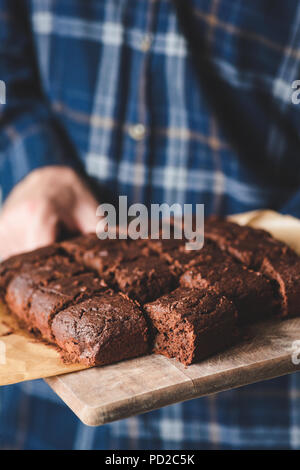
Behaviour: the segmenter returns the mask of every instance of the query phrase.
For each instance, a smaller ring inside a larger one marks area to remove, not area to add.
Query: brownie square
[[[189,265],[199,252],[199,250],[186,250],[185,245],[187,240],[181,239],[179,240],[175,239],[165,240],[159,239],[161,240],[150,240],[149,243],[150,250],[154,253],[158,254],[162,260],[166,261],[170,265],[171,265],[174,271],[177,275],[181,274]]]
[[[32,267],[32,265],[24,265],[22,270],[13,276],[7,287],[5,299],[10,310],[22,320],[27,321],[28,319],[28,313],[30,306],[33,293],[38,287],[47,287],[51,281],[61,278],[67,278],[83,272],[84,268],[80,265],[71,261],[67,258],[57,255],[53,256],[53,257],[40,262],[41,266],[39,267]]]
[[[238,313],[238,320],[240,324],[244,324],[262,319],[273,314],[278,313],[279,303],[274,294],[273,288],[269,280],[260,273],[252,271],[235,261],[213,245],[205,245],[191,267],[181,276],[180,283],[183,287],[204,289],[211,288],[220,295],[224,295],[234,303]]]
[[[156,256],[150,256],[146,257],[140,257],[136,260],[123,262],[114,268],[112,284],[118,289],[129,296],[131,298],[142,304],[153,300],[163,294],[172,290],[176,286],[176,281],[173,273],[167,263]]]
[[[88,268],[95,270],[100,275],[104,278],[110,277],[111,273],[115,266],[125,261],[132,261],[143,255],[147,249],[147,245],[142,241],[125,240],[113,239],[99,240],[96,235],[92,234],[86,236],[82,236],[75,239],[64,242],[61,244],[68,254],[72,255],[79,262],[83,264]]]
[[[200,251],[198,250],[186,250],[184,246],[173,250],[167,251],[161,254],[162,259],[163,259],[173,268],[174,272],[178,275],[182,274],[194,261],[198,255]]]
[[[96,234],[90,233],[91,234],[82,235],[78,237],[65,241],[60,244],[62,248],[66,253],[74,258],[77,262],[82,263],[85,255],[88,252],[92,252],[100,249],[100,244],[101,242],[98,238]]]
[[[247,226],[241,226],[235,223],[226,220],[214,218],[209,218],[205,224],[205,238],[209,240],[213,240],[220,248],[228,253],[243,264],[252,269],[259,270],[263,260],[264,256],[268,255],[273,258],[279,256],[283,253],[291,251],[287,246],[278,240],[274,239],[269,233],[263,230],[254,228]]]
[[[124,296],[110,292],[105,292],[100,295],[71,306],[60,312],[55,316],[52,325],[52,331],[56,342],[63,351],[66,359],[73,361],[79,361],[91,366],[110,364],[122,360],[142,355],[149,352],[147,323],[141,311],[135,303]]]
[[[261,271],[272,280],[276,283],[281,302],[281,317],[292,317],[300,315],[300,257],[295,253],[293,257],[282,255],[277,258],[266,256],[263,260],[261,267]]]
[[[32,281],[31,276],[28,272],[22,272],[15,275],[9,283],[7,288],[5,297],[5,301],[11,312],[19,317],[23,321],[26,323],[29,309],[33,292],[34,292],[34,285]]]
[[[27,318],[27,323],[31,328],[40,332],[43,337],[49,341],[53,340],[51,329],[52,320],[59,311],[65,308],[106,289],[107,288],[99,278],[90,273],[86,273],[68,278],[63,278],[52,281],[45,287],[40,287],[34,290],[31,298],[31,302]]]
[[[171,358],[175,358],[186,365],[190,364],[218,352],[234,343],[236,339],[236,311],[231,301],[209,289],[190,289],[181,287],[170,293],[165,295],[153,302],[146,304],[144,308],[157,332],[154,351]]]
[[[7,285],[15,274],[19,272],[23,269],[27,267],[39,266],[43,261],[61,253],[60,247],[56,243],[54,245],[43,247],[39,249],[26,253],[14,256],[4,261],[0,264],[0,297],[4,298]]]
[[[233,242],[239,238],[246,238],[253,237],[253,239],[269,240],[272,237],[270,233],[265,230],[261,229],[254,228],[250,226],[246,225],[241,225],[224,218],[220,217],[211,216],[205,220],[205,235],[208,234],[215,241],[220,241],[220,243],[224,242],[224,244],[229,242]]]
[[[256,271],[261,272],[271,281],[274,287],[275,297],[279,298],[282,317],[297,315],[298,309],[299,287],[299,271],[300,257],[289,247],[280,241],[275,239],[267,232],[221,220],[212,219],[205,225],[206,233],[206,237],[214,239],[220,248],[225,250],[237,260]]]

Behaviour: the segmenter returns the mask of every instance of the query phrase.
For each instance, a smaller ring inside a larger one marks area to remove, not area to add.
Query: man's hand
[[[14,188],[4,205],[0,217],[0,255],[2,259],[18,253],[31,250],[54,242],[57,238],[59,229],[63,227],[69,232],[95,232],[97,223],[96,210],[98,204],[96,200],[80,178],[73,170],[67,167],[54,166],[35,170]]]

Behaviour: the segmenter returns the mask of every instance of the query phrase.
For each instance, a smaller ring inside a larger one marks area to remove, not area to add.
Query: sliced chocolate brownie
[[[164,261],[157,256],[144,256],[132,261],[125,261],[116,266],[113,272],[112,284],[118,289],[133,299],[136,300],[142,304],[153,300],[163,294],[172,290],[176,285],[176,280],[170,266]]]
[[[31,299],[31,304],[28,311],[27,319],[27,323],[31,329],[39,331],[44,338],[50,341],[52,340],[51,327],[52,320],[59,311],[70,305],[75,304],[104,290],[107,288],[100,279],[93,274],[89,273],[85,273],[79,275],[55,280],[48,283],[47,287],[40,287],[34,290]]]
[[[181,274],[190,266],[201,251],[202,250],[187,250],[185,246],[186,242],[185,240],[178,240],[173,239],[169,240],[150,240],[149,243],[150,248],[153,252],[158,254],[161,259],[165,261],[171,266],[174,273],[178,276]]]
[[[11,257],[4,261],[0,265],[0,297],[3,299],[5,295],[6,288],[13,276],[22,270],[26,267],[32,267],[41,265],[45,260],[53,256],[61,254],[61,248],[57,244],[53,244],[55,245],[48,246],[35,250],[31,252],[25,253]]]
[[[66,359],[73,361],[80,361],[92,366],[110,364],[122,360],[149,353],[148,332],[146,321],[141,311],[135,303],[124,296],[110,292],[103,293],[96,297],[86,300],[59,312],[55,317],[52,324],[52,330],[55,341],[64,352]]]
[[[299,256],[295,254],[295,256],[279,256],[278,258],[274,257],[266,256],[263,260],[261,267],[262,272],[277,284],[281,301],[281,317],[291,317],[300,315],[300,260]]]
[[[22,269],[16,274],[12,278],[8,285],[5,299],[9,309],[21,319],[26,322],[28,317],[28,313],[31,303],[31,299],[34,291],[39,288],[42,287],[46,288],[50,282],[60,278],[68,278],[84,271],[84,269],[81,265],[59,255],[56,255],[41,262],[42,266],[38,267],[34,267],[31,265],[23,265]]]
[[[78,261],[81,262],[84,255],[87,250],[93,249],[99,245],[99,240],[95,233],[88,233],[90,234],[83,235],[61,242],[61,247],[70,255]]]
[[[143,255],[147,249],[147,246],[144,241],[122,240],[106,239],[108,240],[99,240],[96,235],[92,234],[87,236],[83,236],[62,243],[61,246],[79,262],[84,264],[86,267],[94,270],[104,278],[109,278],[115,266],[124,261],[132,261]]]
[[[224,219],[210,218],[205,222],[205,240],[212,240],[223,250],[227,252],[239,261],[254,270],[260,270],[263,259],[266,255],[274,258],[285,254],[292,251],[289,247],[280,241],[275,239],[267,232],[263,230],[254,228],[247,226],[242,226]]]
[[[240,324],[261,320],[270,315],[278,313],[279,305],[279,299],[274,296],[273,288],[269,280],[262,274],[251,270],[237,262],[217,247],[211,244],[206,244],[193,261],[193,265],[180,277],[180,284],[185,287],[206,289],[212,287],[214,291],[229,298],[235,305],[238,312],[238,319]]]
[[[234,343],[236,339],[236,311],[231,301],[209,289],[191,289],[180,287],[171,293],[164,296],[151,303],[146,304],[144,308],[157,331],[154,350],[158,353],[177,359],[187,365],[200,360],[208,356],[218,352]]]
[[[206,234],[206,238],[215,240],[219,247],[227,252],[242,263],[256,271],[264,273],[272,282],[281,302],[281,316],[296,316],[299,309],[299,300],[300,290],[299,273],[300,257],[289,247],[280,241],[275,239],[267,232],[249,227],[236,224],[228,221],[216,219],[210,219],[205,223]]]

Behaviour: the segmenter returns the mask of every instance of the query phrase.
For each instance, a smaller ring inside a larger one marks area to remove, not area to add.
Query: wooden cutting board
[[[158,355],[152,355],[103,367],[96,368],[45,379],[51,387],[73,411],[84,424],[96,426],[142,413],[168,405],[245,385],[262,380],[269,379],[300,370],[300,318],[283,321],[271,321],[251,326],[244,331],[245,339],[235,347],[200,363],[185,367],[178,362]]]
[[[48,378],[47,382],[85,424],[96,426],[179,402],[238,387],[255,382],[273,378],[300,370],[300,318],[283,321],[273,320],[248,327],[244,332],[244,339],[236,346],[203,362],[186,368],[177,361],[154,355],[123,362],[114,365]],[[276,237],[286,242],[300,253],[300,221],[290,216],[284,216],[272,211],[255,211],[230,217],[237,222],[267,229]]]
[[[199,397],[255,382],[272,378],[300,370],[300,318],[281,321],[274,320],[248,327],[243,333],[243,339],[233,348],[199,363],[186,368],[178,362],[158,355],[152,355],[104,367],[82,370],[82,365],[67,365],[63,364],[56,349],[38,341],[18,327],[13,317],[0,305],[0,361],[0,384],[7,384],[36,378],[47,377],[46,381],[84,423],[90,425],[99,425],[148,411],[174,403]],[[300,220],[268,211],[256,211],[233,217],[238,223],[269,229],[277,237],[288,243],[300,253]]]

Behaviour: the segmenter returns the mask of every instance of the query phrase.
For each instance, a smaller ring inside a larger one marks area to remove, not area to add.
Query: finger
[[[59,220],[58,216],[54,213],[49,213],[47,214],[40,214],[40,216],[33,218],[31,222],[30,227],[26,231],[24,235],[24,246],[26,247],[26,251],[30,251],[53,243],[56,241],[57,232],[58,228]]]
[[[1,229],[0,232],[0,261],[4,260],[10,257],[20,253],[26,251],[25,247],[21,244],[16,233],[9,234],[5,229]]]
[[[78,229],[82,233],[88,233],[92,232],[95,233],[97,227],[98,219],[96,215],[96,211],[99,204],[94,200],[87,201],[81,202],[74,208],[74,220]]]

